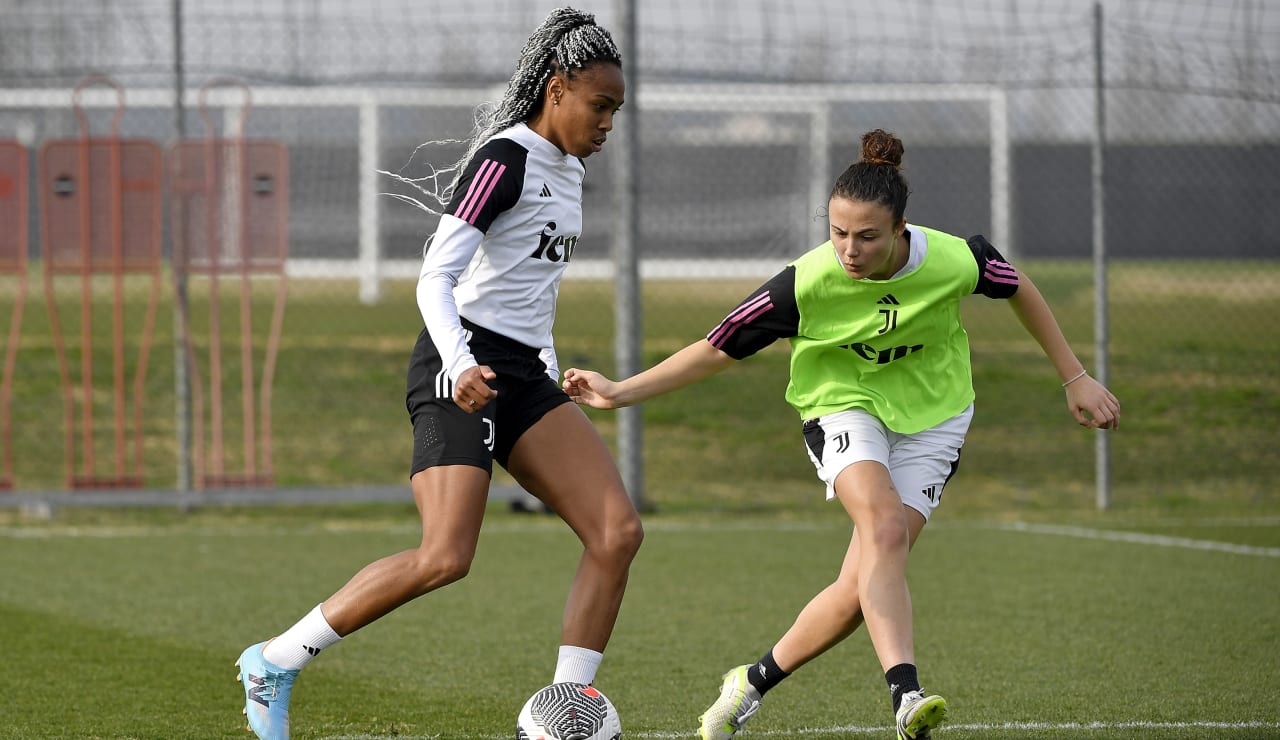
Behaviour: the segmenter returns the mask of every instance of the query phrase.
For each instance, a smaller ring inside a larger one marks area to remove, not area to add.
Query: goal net
[[[640,159],[635,186],[641,276],[707,278],[768,276],[790,259],[826,239],[825,205],[834,177],[858,156],[860,134],[875,127],[893,131],[907,141],[906,172],[913,189],[910,218],[987,235],[1010,255],[1010,149],[1005,93],[987,85],[917,85],[678,84],[643,85],[619,120],[638,109]],[[501,88],[440,88],[254,87],[246,116],[244,94],[237,90],[187,91],[188,135],[198,137],[237,128],[243,114],[245,136],[280,140],[289,150],[291,178],[289,273],[292,277],[359,278],[362,298],[376,301],[381,280],[416,276],[425,239],[434,231],[437,218],[386,194],[414,195],[412,189],[377,172],[385,169],[412,179],[454,161],[461,153],[461,143],[420,146],[423,142],[464,138],[471,129],[474,107],[501,94]],[[586,163],[584,246],[567,275],[571,278],[611,277],[612,202],[614,183],[608,149]],[[0,114],[46,137],[76,136],[77,119],[70,114],[71,89],[0,89]],[[174,112],[171,90],[126,89],[127,105],[120,124],[122,135],[168,141]],[[111,93],[89,90],[80,98],[93,123],[104,126],[119,102]]]

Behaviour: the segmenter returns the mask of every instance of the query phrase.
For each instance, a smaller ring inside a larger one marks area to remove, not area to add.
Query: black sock
[[[891,692],[893,708],[895,714],[900,706],[902,695],[908,692],[920,690],[917,669],[914,664],[905,663],[892,666],[885,674],[885,678]]]
[[[790,675],[778,667],[771,650],[755,664],[749,667],[747,673],[748,680],[751,684],[762,696],[768,691]]]

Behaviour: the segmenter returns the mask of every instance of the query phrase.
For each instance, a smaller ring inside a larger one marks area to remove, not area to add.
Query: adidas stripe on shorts
[[[466,413],[453,402],[453,385],[427,329],[422,330],[413,350],[406,378],[406,406],[413,426],[414,442],[410,476],[429,467],[460,464],[483,468],[492,475],[492,464],[495,459],[505,468],[516,440],[550,410],[572,400],[550,376],[537,350],[464,320],[462,324],[469,334],[468,345],[479,365],[488,365],[498,376],[488,384],[497,391],[497,396],[476,412]]]

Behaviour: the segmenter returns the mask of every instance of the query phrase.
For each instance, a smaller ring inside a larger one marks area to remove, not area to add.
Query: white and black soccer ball
[[[622,734],[619,716],[611,701],[599,690],[589,685],[565,682],[553,684],[537,691],[526,702],[518,715],[516,740],[618,740]]]

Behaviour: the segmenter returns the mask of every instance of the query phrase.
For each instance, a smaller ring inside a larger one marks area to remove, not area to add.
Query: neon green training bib
[[[978,267],[965,239],[915,225],[927,238],[927,251],[921,266],[906,275],[887,280],[858,280],[846,274],[830,240],[795,260],[795,289],[799,318],[797,336],[792,338],[791,377],[785,396],[805,420],[852,408],[861,408],[876,416],[892,431],[911,434],[928,429],[963,411],[974,400],[968,337],[960,321],[959,301],[977,287]]]

